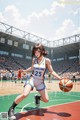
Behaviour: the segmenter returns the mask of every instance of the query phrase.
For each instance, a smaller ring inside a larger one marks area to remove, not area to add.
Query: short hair
[[[35,52],[38,48],[41,52],[41,55],[46,56],[47,54],[47,53],[43,45],[39,43],[38,43],[34,45],[32,51],[32,57],[35,56]]]

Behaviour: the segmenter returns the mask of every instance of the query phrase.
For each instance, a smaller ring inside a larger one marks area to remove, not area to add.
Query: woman
[[[47,102],[49,101],[48,94],[46,90],[45,84],[44,81],[44,76],[46,68],[48,68],[49,72],[58,79],[61,80],[61,78],[53,69],[51,65],[51,63],[50,59],[44,57],[47,55],[47,51],[46,53],[44,46],[43,48],[43,45],[39,44],[37,44],[33,47],[32,54],[32,59],[33,57],[32,62],[32,66],[25,70],[23,71],[26,72],[33,71],[31,76],[27,83],[26,83],[23,93],[17,97],[14,101],[12,105],[9,109],[8,114],[9,117],[13,119],[16,119],[14,115],[14,109],[22,100],[28,96],[31,90],[35,87],[38,92],[39,92],[40,96],[36,95],[35,96],[35,102],[36,106],[39,106],[40,104],[40,100],[44,101],[42,102]]]

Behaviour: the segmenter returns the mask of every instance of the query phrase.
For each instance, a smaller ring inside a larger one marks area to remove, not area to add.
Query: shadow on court
[[[56,114],[57,116],[66,117],[70,117],[71,115],[71,114],[64,112],[58,112],[60,113],[56,112],[48,111],[48,109],[36,109],[38,110],[27,111],[29,112],[20,113],[16,114],[16,116],[17,120],[25,120],[26,117],[34,116],[35,114],[35,120],[36,120],[37,115],[38,116],[40,120],[41,116],[43,116],[43,117],[47,114],[48,115],[52,114],[50,115]],[[30,120],[32,120],[31,118]],[[21,119],[22,118],[24,119]],[[48,119],[49,119],[49,118],[48,117]]]

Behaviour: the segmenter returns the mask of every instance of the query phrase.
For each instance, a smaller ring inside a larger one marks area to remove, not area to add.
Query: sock
[[[13,109],[18,105],[14,102],[13,102],[12,106],[9,108]]]

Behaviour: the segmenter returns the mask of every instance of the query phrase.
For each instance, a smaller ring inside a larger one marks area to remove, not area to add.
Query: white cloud
[[[17,6],[12,5],[8,5],[5,9],[5,13],[7,13],[14,17],[15,18],[16,17],[20,17],[20,15],[19,10],[15,7]]]
[[[19,12],[18,7],[17,9],[15,5],[9,5],[5,8],[4,15],[5,20],[6,18],[7,23],[13,26],[17,27],[21,29],[22,29],[26,28],[24,27],[28,25],[27,20],[26,22],[26,18],[25,20],[20,13],[20,10]]]
[[[14,26],[27,31],[28,32],[33,33],[40,36],[50,40],[52,39],[52,40],[56,38],[57,39],[64,37],[69,36],[74,33],[80,30],[79,28],[76,28],[74,23],[70,18],[66,18],[65,20],[61,18],[60,20],[61,26],[59,23],[59,26],[56,25],[57,27],[55,28],[55,21],[57,21],[56,24],[60,21],[58,19],[58,18],[60,14],[59,14],[61,11],[61,16],[64,12],[65,14],[65,3],[64,5],[65,0],[59,0],[57,3],[57,1],[52,3],[52,5],[50,9],[44,9],[40,12],[34,12],[34,11],[28,16],[27,16],[24,18],[17,7],[14,5],[8,5],[5,9],[3,13],[0,13],[0,21],[6,21],[6,23]],[[64,17],[63,15],[62,17]]]
[[[38,18],[48,16],[52,16],[56,14],[57,6],[59,9],[59,7],[63,8],[64,6],[65,5],[58,3],[60,2],[53,2],[50,9],[49,10],[47,9],[43,9],[40,13],[32,12],[32,13],[29,17],[28,15],[29,20],[33,18],[34,17]]]
[[[2,13],[0,11],[0,21],[5,22],[6,22],[6,21]]]
[[[2,21],[4,19],[2,13],[0,11],[0,21]]]
[[[52,7],[55,11],[56,7],[65,7],[65,4],[63,4],[62,0],[58,0],[60,1],[56,1],[52,3]]]
[[[80,15],[80,8],[75,9],[77,10],[72,10],[71,13],[75,15],[78,15],[76,14]]]
[[[4,14],[3,18],[4,17],[8,24],[12,25],[21,29],[23,29],[27,31],[29,30],[29,32],[34,33],[38,35],[41,35],[43,37],[44,35],[44,37],[49,39],[50,35],[49,35],[48,31],[45,30],[52,29],[52,25],[51,25],[52,23],[50,22],[52,18],[53,20],[57,19],[55,17],[57,7],[62,7],[62,5],[56,2],[53,2],[51,8],[49,9],[45,9],[38,13],[36,12],[32,12],[32,14],[28,16],[26,17],[28,18],[23,18],[23,17],[20,13],[20,12],[16,6],[14,5],[8,5],[5,9],[3,13]]]
[[[72,20],[68,19],[64,21],[61,27],[57,30],[56,31],[56,36],[59,36],[55,38],[57,38],[57,39],[66,37],[74,34],[74,32],[76,28],[76,27],[73,22]]]
[[[24,19],[20,13],[20,12],[16,6],[14,5],[8,5],[8,6],[4,8],[6,9],[2,12],[0,12],[0,21],[15,27],[23,30],[26,30],[27,27],[29,23],[28,23],[26,19]]]
[[[57,19],[56,15],[58,11],[57,10],[61,8],[63,9],[64,7],[64,5],[59,3],[60,2],[53,2],[51,8],[49,9],[45,9],[40,12],[41,13],[34,12],[33,11],[31,15],[29,15],[27,20],[28,20],[30,24],[28,28],[29,32],[32,28],[32,31],[35,31],[32,33],[38,34],[36,35],[41,35],[41,36],[46,38],[49,39],[50,39],[52,34],[54,33],[51,33],[55,30],[53,30],[54,28],[55,20]]]

